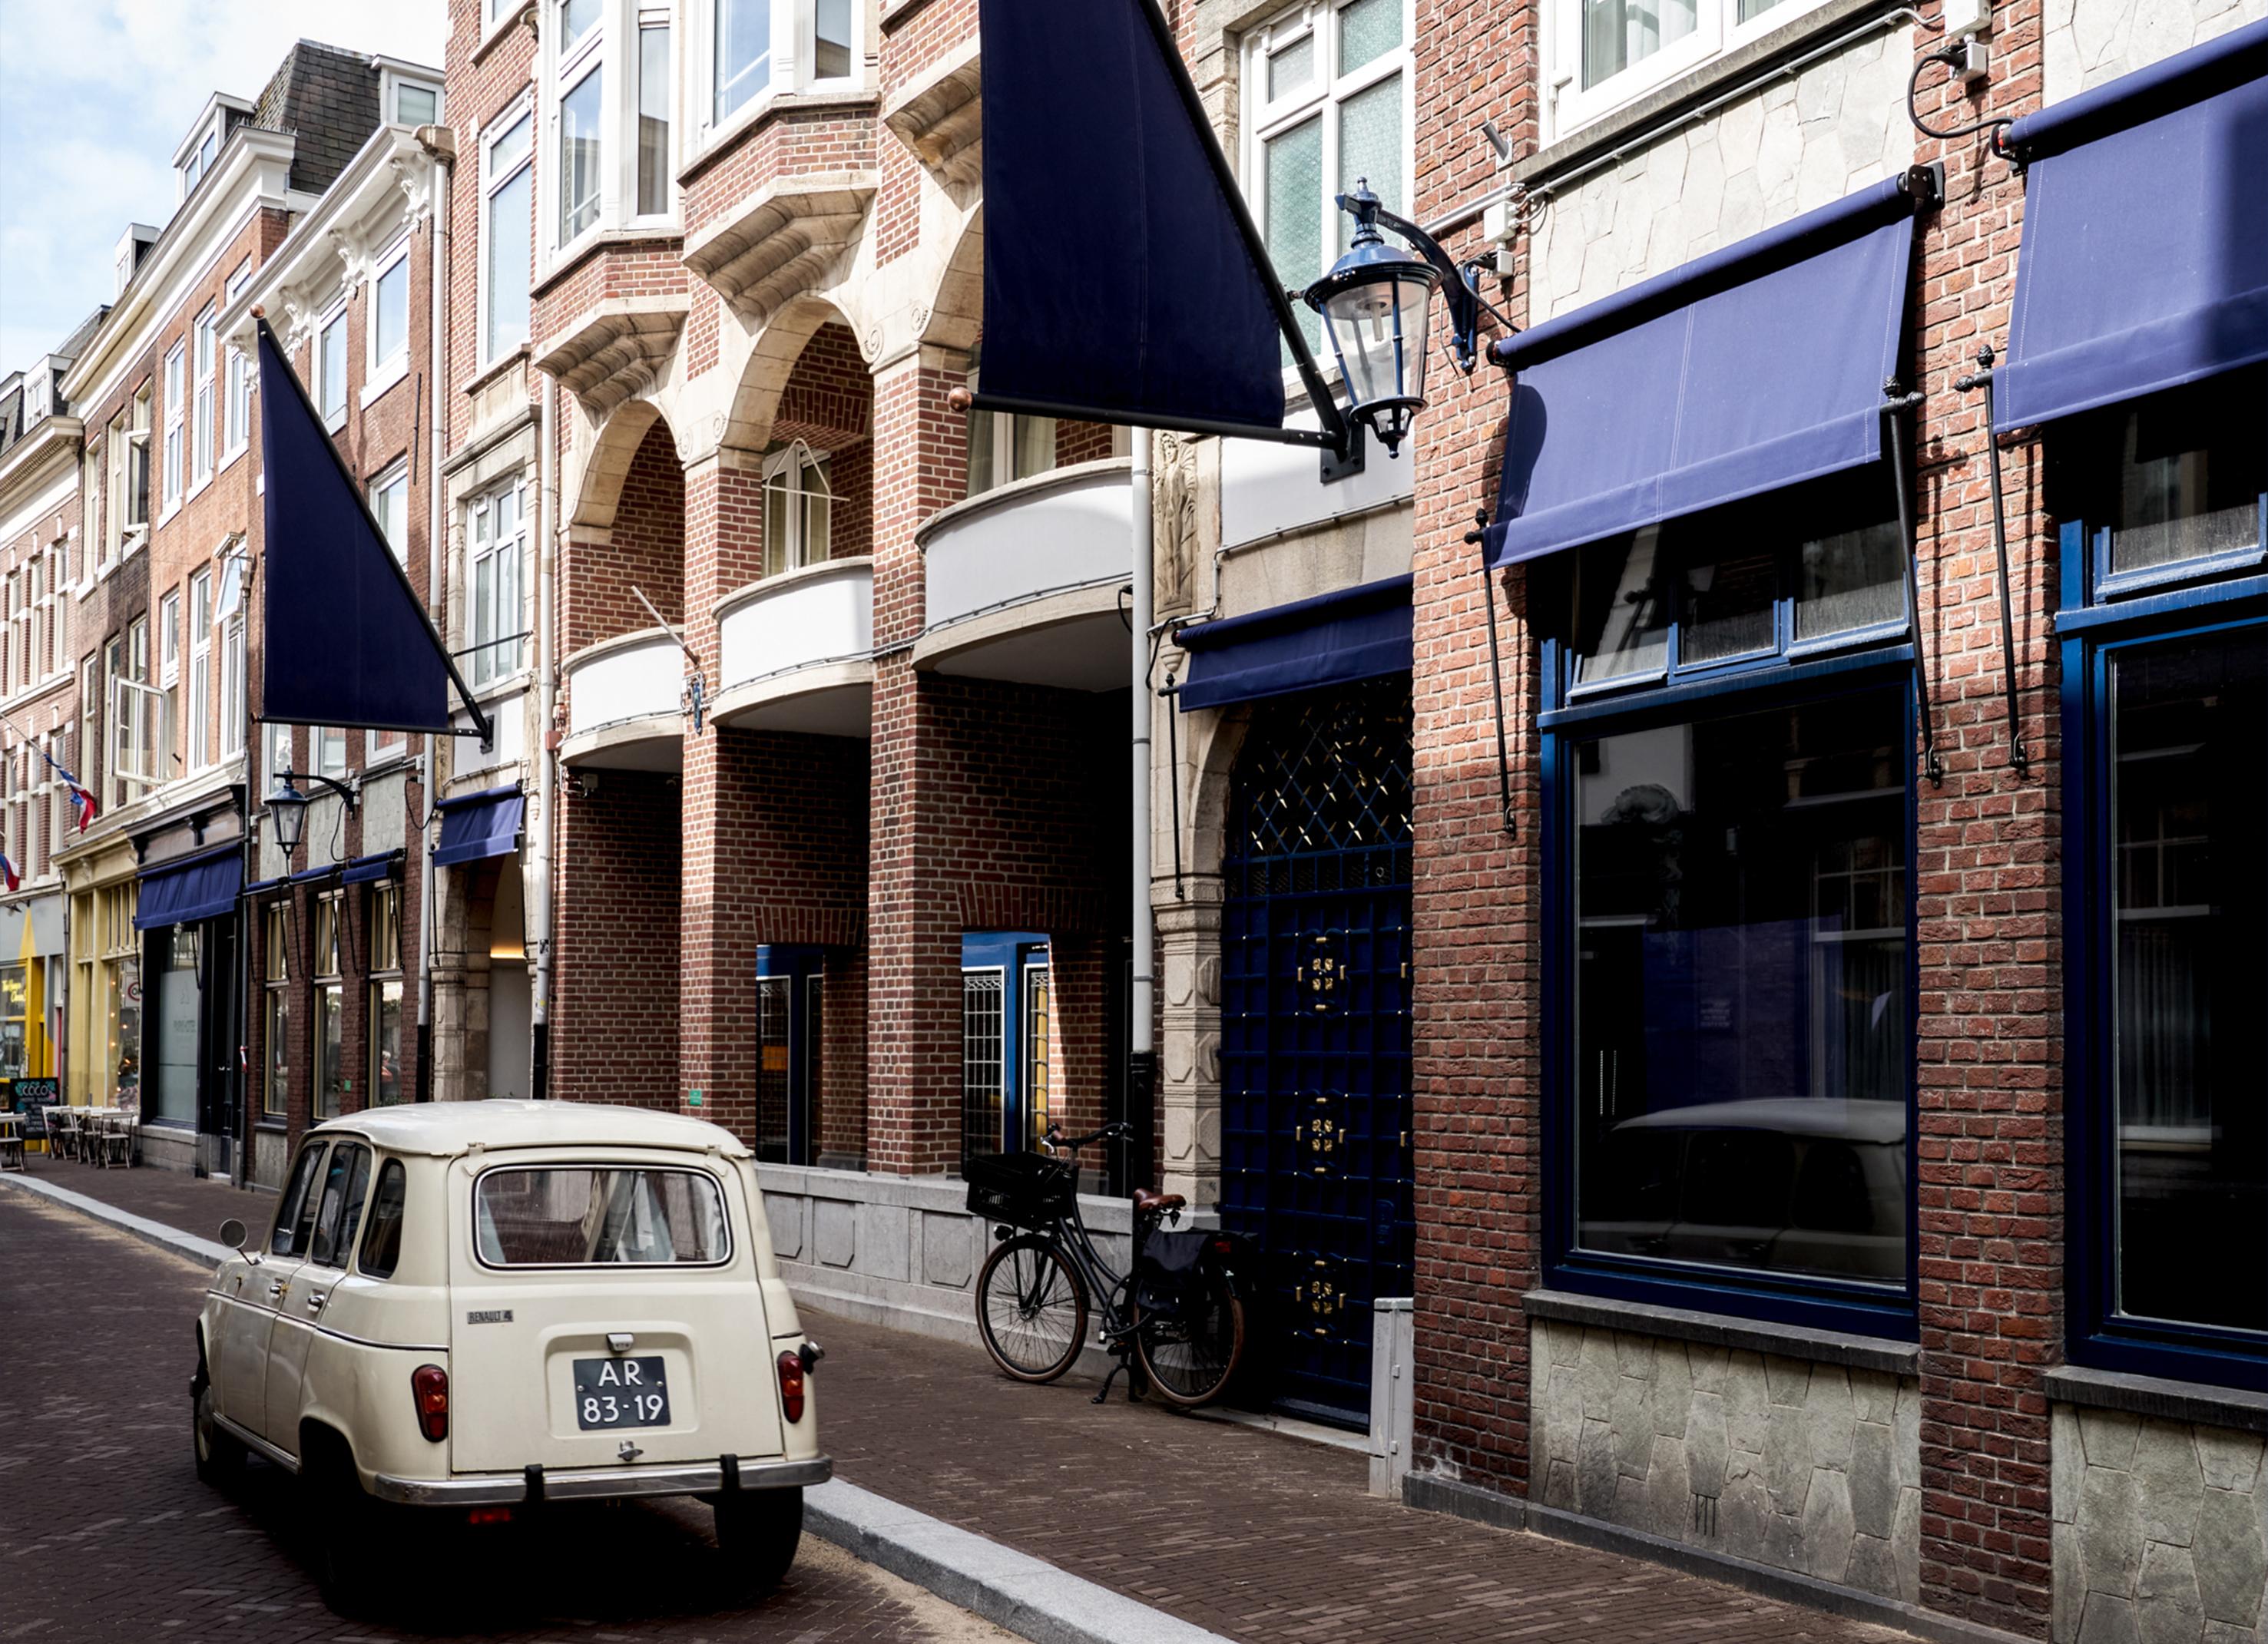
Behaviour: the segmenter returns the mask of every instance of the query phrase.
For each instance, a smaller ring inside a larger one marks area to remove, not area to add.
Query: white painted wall
[[[871,560],[860,558],[836,561],[769,580],[725,607],[720,618],[720,675],[716,694],[756,679],[814,664],[866,657],[873,650]]]

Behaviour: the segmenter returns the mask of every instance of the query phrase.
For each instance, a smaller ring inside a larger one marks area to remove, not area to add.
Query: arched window
[[[827,457],[799,440],[771,454],[765,463],[765,574],[769,576],[824,561],[828,558],[832,495],[827,477]]]

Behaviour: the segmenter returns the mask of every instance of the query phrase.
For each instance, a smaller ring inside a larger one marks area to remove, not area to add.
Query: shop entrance
[[[1410,693],[1408,676],[1397,674],[1324,694],[1271,700],[1258,706],[1233,780],[1222,934],[1223,1221],[1263,1250],[1271,1292],[1264,1315],[1279,1404],[1340,1426],[1368,1423],[1373,1299],[1410,1294],[1413,1236],[1410,1141]]]

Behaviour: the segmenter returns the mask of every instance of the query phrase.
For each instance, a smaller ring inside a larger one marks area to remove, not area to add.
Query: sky
[[[171,156],[215,91],[255,99],[292,43],[303,35],[335,46],[440,66],[446,27],[446,0],[0,0],[0,375],[25,367],[55,347],[112,291],[112,251],[129,222],[165,225],[177,198]]]

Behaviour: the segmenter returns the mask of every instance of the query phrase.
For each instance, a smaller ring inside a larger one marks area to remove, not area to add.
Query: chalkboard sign
[[[59,1080],[54,1077],[25,1077],[9,1081],[8,1105],[25,1118],[19,1130],[26,1141],[45,1140],[46,1108],[62,1103]]]

